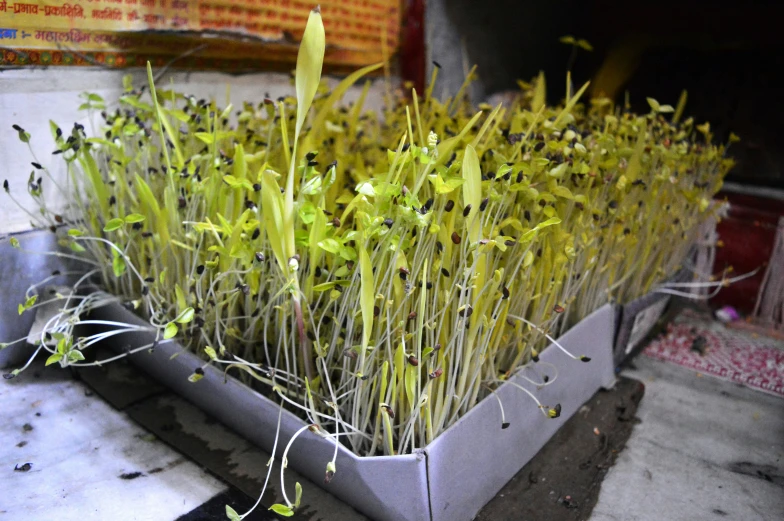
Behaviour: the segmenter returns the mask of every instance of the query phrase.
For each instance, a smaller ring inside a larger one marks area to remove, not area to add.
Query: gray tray
[[[648,335],[665,311],[671,299],[671,294],[653,292],[641,297],[624,305],[615,306],[617,331],[615,336],[614,351],[614,361],[617,366],[631,354],[644,338]],[[676,273],[669,281],[674,282],[685,282],[692,276],[688,270],[683,269]]]
[[[504,405],[509,428],[503,430],[498,402],[491,397],[485,399],[423,449],[409,455],[372,457],[360,457],[339,445],[334,480],[323,486],[326,463],[331,460],[334,449],[333,443],[307,431],[294,442],[288,456],[290,466],[364,514],[379,521],[469,521],[528,462],[571,415],[600,388],[614,383],[613,347],[615,311],[607,304],[587,317],[558,340],[561,344],[575,354],[591,357],[591,363],[575,362],[552,345],[542,352],[539,359],[558,366],[558,379],[540,390],[517,375],[515,381],[535,394],[543,404],[562,406],[560,419],[547,419],[524,392],[507,383],[496,391]],[[174,343],[160,344],[153,352],[145,351],[130,356],[133,363],[263,449],[272,451],[279,406],[231,377],[225,379],[221,371],[211,366],[206,367],[204,378],[193,384],[187,378],[204,362]],[[142,320],[118,305],[94,310],[93,318],[144,324]],[[113,346],[118,350],[151,342],[152,334],[130,333],[116,337]],[[281,442],[286,441],[305,424],[300,418],[284,410],[281,428]]]

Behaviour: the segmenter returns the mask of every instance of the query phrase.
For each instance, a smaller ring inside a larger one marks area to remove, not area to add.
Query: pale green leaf
[[[310,13],[299,49],[297,59],[295,79],[295,87],[297,95],[297,118],[295,132],[295,136],[299,135],[306,117],[318,88],[321,76],[325,49],[325,33],[320,10],[317,6]]]
[[[239,515],[231,506],[227,505],[226,504],[225,509],[225,510],[227,518],[231,521],[241,521],[241,517]]]
[[[59,353],[54,353],[48,357],[45,363],[46,366],[59,362],[63,357],[63,355]]]
[[[292,508],[288,506],[281,504],[273,504],[269,509],[280,515],[284,517],[289,517],[293,516],[294,512]]]
[[[102,231],[109,232],[114,231],[122,227],[124,223],[124,220],[120,218],[113,218],[107,222]]]
[[[294,508],[298,508],[299,507],[301,503],[302,493],[302,487],[301,485],[298,481],[295,485],[295,489],[296,493],[295,498]]]
[[[166,339],[170,339],[174,337],[177,333],[178,331],[178,326],[173,322],[171,322],[166,325],[164,332],[163,338]]]
[[[185,308],[175,320],[176,323],[184,324],[188,323],[193,320],[195,313],[194,308],[190,307]]]
[[[360,297],[360,304],[363,322],[363,342],[362,340],[363,351],[368,347],[372,333],[373,321],[374,317],[373,312],[375,294],[374,287],[375,289],[374,277],[370,258],[364,244],[360,244],[359,252],[361,292]]]
[[[142,215],[137,213],[134,213],[127,215],[124,220],[125,222],[130,224],[142,222],[145,220],[145,216]]]

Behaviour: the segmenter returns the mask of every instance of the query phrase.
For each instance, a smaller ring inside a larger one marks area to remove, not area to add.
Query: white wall
[[[34,160],[26,146],[20,142],[12,125],[17,123],[32,135],[31,144],[39,162],[57,178],[64,174],[64,163],[56,156],[51,156],[54,146],[49,128],[49,120],[55,121],[66,132],[77,120],[85,124],[85,114],[76,110],[82,101],[78,94],[88,91],[102,95],[108,104],[122,92],[122,78],[128,71],[101,70],[69,68],[51,68],[36,70],[27,69],[0,71],[0,182],[8,178],[13,194],[31,210],[35,211],[36,206],[26,193],[26,183],[32,168],[30,162]],[[164,75],[157,84],[168,88],[172,80],[176,90],[192,94],[198,98],[212,98],[224,106],[226,99],[226,85],[230,85],[231,101],[236,108],[244,101],[259,102],[267,92],[273,98],[294,93],[288,75],[271,73],[234,76],[213,72],[201,72],[187,73],[179,72]],[[31,229],[29,217],[14,205],[5,193],[0,192],[0,236]],[[371,89],[366,102],[366,107],[379,109],[382,103],[383,89],[382,80],[377,80]],[[55,196],[53,187],[49,184],[47,204],[55,208],[63,204]],[[136,69],[133,73],[135,85],[146,84],[146,71]],[[357,99],[360,89],[356,87],[347,93],[346,101]],[[45,180],[43,192],[47,193],[47,184]]]

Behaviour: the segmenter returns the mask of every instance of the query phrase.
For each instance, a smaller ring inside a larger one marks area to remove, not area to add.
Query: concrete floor
[[[635,369],[624,370],[622,374],[642,381],[647,388],[636,415],[640,420],[625,448],[603,482],[598,502],[590,521],[633,521],[756,520],[775,521],[784,519],[784,399],[696,373],[678,366],[641,356],[634,360]]]
[[[784,400],[641,356],[623,374],[643,381],[647,389],[637,414],[640,419],[628,443],[604,481],[591,521],[784,520]],[[224,484],[188,460],[91,393],[83,383],[71,379],[70,374],[52,367],[39,367],[16,380],[0,381],[0,401],[3,405],[0,432],[0,521],[29,521],[60,520],[104,519],[152,521],[172,521],[227,489]],[[331,520],[324,512],[336,513],[331,498],[309,483],[307,495],[312,499],[315,518]],[[27,473],[13,469],[27,462],[34,464]],[[141,470],[140,479],[127,479]]]

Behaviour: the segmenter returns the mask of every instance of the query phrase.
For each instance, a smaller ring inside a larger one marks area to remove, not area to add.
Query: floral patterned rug
[[[644,350],[644,354],[652,358],[677,364],[701,373],[737,383],[772,394],[784,397],[784,341],[735,329],[728,328],[708,315],[691,310],[683,310],[668,327],[667,332],[649,344]]]

